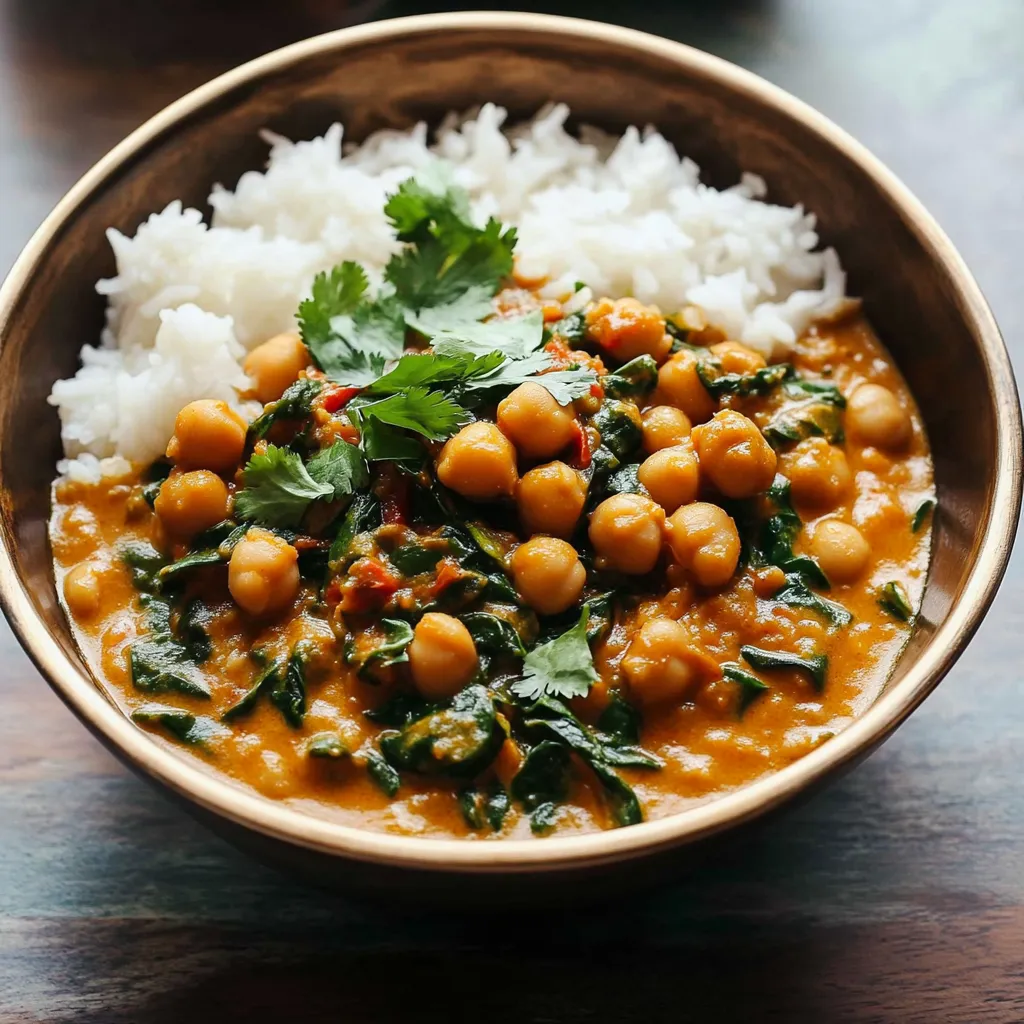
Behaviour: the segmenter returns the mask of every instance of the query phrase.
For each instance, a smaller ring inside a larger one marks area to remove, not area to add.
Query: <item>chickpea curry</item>
[[[665,313],[631,298],[540,298],[541,283],[514,276],[514,229],[469,224],[464,196],[452,187],[431,190],[412,179],[389,198],[386,210],[403,245],[375,295],[360,265],[347,262],[319,276],[298,312],[299,333],[275,336],[250,352],[244,366],[263,411],[250,422],[222,401],[203,399],[181,408],[165,457],[122,478],[55,484],[51,532],[57,578],[81,647],[105,692],[141,727],[263,794],[344,823],[405,834],[504,837],[589,831],[671,814],[780,769],[841,730],[877,696],[912,629],[928,567],[933,474],[922,421],[901,376],[852,302],[842,318],[814,326],[777,362],[723,335],[694,308]]]

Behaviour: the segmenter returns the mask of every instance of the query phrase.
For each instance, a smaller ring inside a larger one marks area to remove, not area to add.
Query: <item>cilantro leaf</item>
[[[368,287],[368,280],[362,267],[354,262],[346,261],[327,272],[321,272],[315,277],[311,291],[311,296],[299,305],[298,320],[302,339],[316,358],[316,350],[328,340],[332,332],[331,321],[336,316],[352,313],[361,301]]]
[[[401,185],[385,206],[385,211],[395,227],[400,240],[414,243],[390,260],[385,270],[385,279],[393,287],[396,297],[407,309],[415,311],[456,302],[473,288],[493,295],[512,270],[512,254],[516,239],[515,229],[505,227],[492,218],[482,230],[471,223],[468,195],[452,183],[450,175],[443,167],[435,164]]]
[[[469,413],[445,395],[422,386],[414,386],[374,402],[356,407],[350,414],[359,421],[360,430],[365,421],[369,419],[418,433],[430,440],[444,440],[472,418]]]
[[[339,439],[331,446],[318,452],[309,462],[306,468],[309,475],[317,484],[332,486],[333,498],[352,493],[358,489],[366,487],[369,482],[369,476],[364,457],[358,447]]]
[[[410,388],[460,383],[464,381],[490,373],[503,362],[504,358],[500,352],[491,352],[478,357],[466,354],[456,355],[439,355],[427,353],[414,353],[403,356],[393,368],[367,388],[363,395],[385,395],[403,392]]]
[[[316,481],[310,474],[299,455],[287,449],[270,444],[264,454],[254,454],[243,471],[244,488],[236,493],[234,509],[237,517],[244,520],[253,520],[271,526],[294,527],[298,525],[309,505],[315,500],[334,496],[334,485]]]
[[[587,639],[587,627],[589,616],[589,605],[584,605],[576,625],[553,640],[536,648],[527,654],[523,663],[523,678],[512,684],[512,691],[521,698],[535,700],[543,696],[568,698],[587,695],[592,684],[599,680]]]
[[[549,391],[560,405],[567,405],[574,400],[588,394],[592,385],[597,381],[597,375],[591,370],[574,369],[545,372],[552,364],[551,358],[544,352],[537,351],[521,359],[507,360],[490,373],[467,381],[465,386],[469,392],[488,391],[499,389],[511,390],[528,381],[541,385]]]
[[[411,325],[431,336],[434,351],[439,354],[468,354],[481,355],[498,350],[511,360],[521,360],[536,352],[543,342],[543,315],[539,309],[522,317],[494,319],[482,323],[478,322],[445,326],[445,321],[437,314],[446,307],[429,309],[410,319]]]
[[[405,326],[402,308],[391,296],[369,302],[365,297],[368,286],[366,274],[359,264],[347,261],[326,272],[318,274],[313,283],[311,297],[300,304],[298,315],[301,336],[318,367],[333,380],[350,386],[365,386],[381,374],[388,360],[399,357],[404,346]]]

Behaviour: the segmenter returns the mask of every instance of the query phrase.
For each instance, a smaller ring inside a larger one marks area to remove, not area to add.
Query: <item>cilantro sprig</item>
[[[576,625],[551,641],[535,648],[526,655],[523,664],[523,677],[512,684],[512,690],[518,697],[528,700],[536,700],[542,697],[568,698],[585,696],[599,678],[587,638],[587,628],[589,617],[589,605],[584,605]]]
[[[271,444],[267,445],[266,450],[251,457],[243,472],[244,488],[235,494],[234,511],[237,518],[274,527],[297,527],[311,504],[320,500],[334,500],[368,485],[368,473],[362,453],[355,446],[340,440],[318,453],[307,465],[296,452]]]

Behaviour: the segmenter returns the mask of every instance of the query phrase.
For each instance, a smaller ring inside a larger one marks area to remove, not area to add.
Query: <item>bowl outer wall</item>
[[[1008,356],[985,300],[955,249],[909,191],[868,152],[820,114],[754,75],[688,47],[612,26],[546,16],[478,13],[423,16],[347,29],[290,46],[231,71],[160,112],[101,160],[66,196],[27,245],[0,292],[0,598],[17,636],[60,696],[100,738],[140,771],[214,815],[266,837],[336,857],[429,871],[538,872],[607,865],[692,842],[762,815],[869,750],[891,732],[937,684],[967,643],[992,599],[1009,555],[1021,499],[1021,428],[1019,404]],[[352,140],[382,126],[404,126],[479,102],[491,98],[522,117],[552,98],[568,101],[576,118],[613,130],[651,121],[703,168],[712,184],[731,185],[743,168],[766,177],[773,201],[800,202],[819,213],[823,239],[837,247],[872,320],[919,398],[933,446],[940,503],[931,573],[916,634],[881,699],[840,735],[777,774],[676,816],[590,836],[492,843],[419,839],[360,831],[303,814],[218,778],[135,727],[98,690],[86,671],[56,598],[46,532],[50,468],[60,451],[56,423],[43,404],[54,378],[73,374],[80,345],[96,340],[103,307],[91,284],[114,269],[101,229],[111,224],[131,233],[148,213],[179,196],[202,209],[211,180],[231,181],[266,156],[255,132],[263,126],[302,138],[342,119]]]

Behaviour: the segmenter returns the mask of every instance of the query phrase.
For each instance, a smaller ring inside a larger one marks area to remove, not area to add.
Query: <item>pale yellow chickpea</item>
[[[617,494],[609,497],[599,504],[590,516],[589,537],[598,556],[598,566],[629,574],[641,575],[651,571],[656,564],[662,548],[665,510],[650,498],[636,494]]]
[[[255,617],[282,612],[292,604],[299,590],[298,552],[293,546],[271,532],[252,527],[235,546],[229,562],[228,581],[229,592],[240,608]]]
[[[688,438],[671,447],[664,448],[647,457],[638,470],[638,479],[651,496],[667,513],[671,513],[681,506],[695,500],[699,486],[699,465],[693,445]]]
[[[822,570],[830,580],[839,583],[849,583],[861,576],[867,566],[870,556],[870,548],[867,541],[856,527],[837,520],[830,519],[819,522],[814,528],[809,545],[811,553],[817,560]]]
[[[724,495],[734,498],[750,497],[767,489],[774,479],[777,462],[776,454],[753,421],[735,410],[727,409],[719,412],[708,422],[694,429],[692,436],[700,463],[702,477],[707,479]]]
[[[224,402],[219,400],[203,399],[188,404],[178,413],[175,423],[174,433],[167,446],[166,455],[182,469],[206,469],[221,473],[229,472],[239,464],[244,450],[247,431],[246,422]]]
[[[642,444],[644,451],[650,454],[677,444],[689,437],[691,430],[690,420],[682,410],[669,405],[655,405],[645,410],[642,415]]]
[[[259,401],[266,403],[277,400],[289,386],[296,381],[300,372],[310,365],[309,352],[299,336],[291,333],[284,333],[275,336],[250,351],[244,360],[243,369],[253,382],[253,392]]]
[[[725,341],[709,347],[709,351],[718,360],[723,373],[744,375],[753,373],[767,365],[764,357],[755,351],[735,341]]]
[[[541,615],[553,615],[570,608],[578,601],[586,580],[586,572],[575,549],[567,542],[558,538],[537,536],[516,547],[510,561],[513,582],[521,599]]]
[[[477,672],[479,660],[473,639],[465,625],[458,619],[444,613],[428,612],[418,622],[407,652],[413,682],[417,690],[427,699],[438,700],[454,696],[469,683]]]
[[[676,562],[693,576],[704,587],[721,587],[731,579],[737,568],[741,547],[739,535],[734,520],[719,506],[704,502],[694,502],[678,509],[669,519],[667,525],[668,542]]]
[[[682,410],[692,423],[701,423],[711,418],[716,408],[716,403],[702,383],[697,372],[698,360],[695,353],[685,349],[676,353],[661,366],[658,373],[657,395],[664,401]]]
[[[515,489],[520,520],[526,532],[552,535],[558,537],[568,537],[573,533],[585,503],[587,488],[580,474],[565,463],[556,461],[538,466],[523,475]]]
[[[539,384],[528,382],[519,386],[497,405],[497,424],[504,435],[512,441],[520,453],[530,459],[551,458],[568,445],[577,434],[576,418],[572,406],[561,406],[547,389]]]
[[[63,586],[64,597],[69,609],[76,618],[84,619],[93,616],[99,609],[101,602],[101,590],[100,567],[90,562],[83,562],[73,567],[64,577]]]
[[[672,618],[658,617],[646,621],[631,643],[621,663],[621,668],[629,684],[630,694],[641,705],[648,706],[672,703],[679,704],[686,700],[708,675],[710,657],[697,647],[687,629]]]
[[[866,383],[859,385],[848,399],[846,411],[846,426],[850,435],[863,443],[892,452],[904,448],[912,437],[912,424],[909,414],[901,405],[892,391],[881,385]]]
[[[187,539],[227,518],[229,497],[227,487],[221,478],[209,470],[196,470],[185,472],[174,470],[162,484],[154,503],[154,510],[168,533],[175,537]]]
[[[665,319],[656,309],[646,306],[634,298],[628,297],[615,300],[603,298],[591,307],[586,316],[588,334],[606,352],[623,363],[642,355],[649,355],[660,363],[668,354],[673,340],[666,332]]]
[[[790,479],[792,496],[799,502],[822,508],[835,508],[851,488],[852,476],[844,452],[839,448],[829,444],[824,437],[813,437],[802,441],[780,458],[780,471]]]
[[[513,495],[518,478],[515,449],[503,432],[493,423],[478,421],[464,427],[443,446],[437,464],[437,477],[443,484],[465,497],[477,501],[489,501]]]

